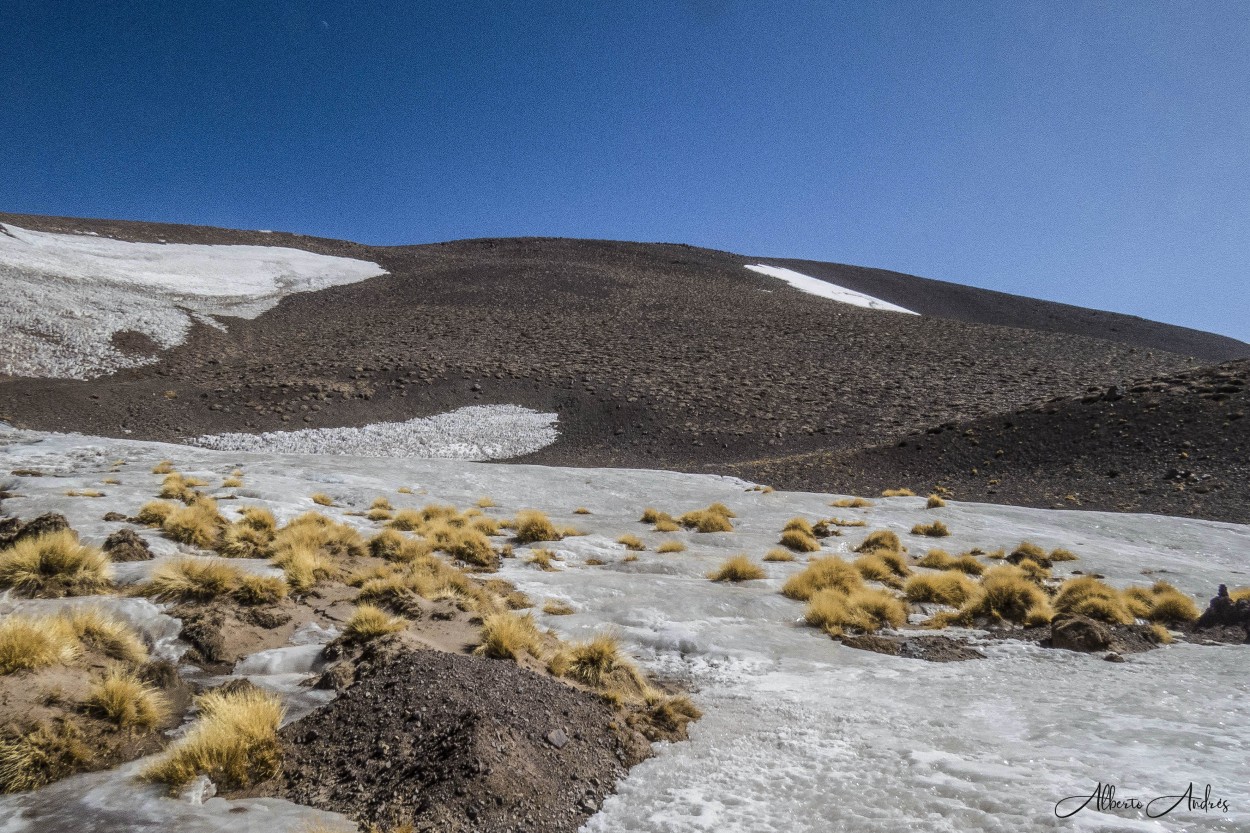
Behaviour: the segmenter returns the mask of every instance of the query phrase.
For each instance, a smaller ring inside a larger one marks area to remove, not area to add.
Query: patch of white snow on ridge
[[[745,266],[750,270],[783,280],[795,288],[807,293],[839,302],[872,309],[918,315],[914,311],[850,289],[788,269],[761,264]]]
[[[436,416],[391,423],[378,423],[356,428],[323,428],[255,434],[231,433],[203,436],[190,440],[190,444],[227,451],[418,458],[439,458],[481,461],[514,457],[533,452],[554,443],[558,436],[556,428],[557,415],[512,405],[467,406]]]
[[[0,223],[0,290],[6,302],[0,307],[0,330],[8,337],[0,341],[0,375],[84,379],[153,362],[155,357],[123,352],[111,343],[114,334],[131,331],[145,335],[164,350],[183,342],[194,318],[219,327],[209,316],[220,315],[254,318],[275,305],[286,295],[352,283],[386,273],[375,263],[282,247],[231,245],[133,243],[95,236],[36,232]]]

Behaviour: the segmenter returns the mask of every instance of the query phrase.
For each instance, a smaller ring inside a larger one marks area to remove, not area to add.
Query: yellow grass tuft
[[[85,645],[96,649],[114,659],[133,664],[141,664],[148,660],[148,647],[138,632],[128,624],[111,616],[97,607],[72,609],[65,616],[77,639]]]
[[[977,584],[958,571],[947,571],[934,574],[930,573],[915,575],[908,579],[903,589],[906,600],[915,603],[933,603],[957,607],[961,607],[973,599],[978,591]]]
[[[685,551],[687,548],[683,542],[675,540],[666,540],[657,547],[657,552],[663,554],[676,553]]]
[[[404,494],[414,494],[413,490],[407,486],[402,486],[397,489],[397,493]]]
[[[330,496],[322,492],[317,492],[310,496],[310,500],[314,503],[320,506],[330,507],[334,505],[334,499]]]
[[[537,510],[523,510],[515,516],[513,529],[517,543],[524,544],[545,541],[558,541],[563,537],[556,529],[546,514]]]
[[[766,562],[791,562],[795,560],[795,555],[788,550],[780,548],[773,548],[768,551],[762,559]]]
[[[1197,620],[1200,614],[1193,600],[1179,591],[1171,588],[1156,593],[1153,603],[1145,618],[1154,623],[1166,625],[1177,625]]]
[[[617,542],[632,551],[645,551],[647,546],[636,536],[629,534],[620,536],[617,540]]]
[[[175,559],[162,563],[153,570],[148,582],[139,588],[144,595],[163,600],[188,600],[207,601],[232,591],[241,577],[241,572],[227,560],[194,556]]]
[[[1150,624],[1150,631],[1155,641],[1161,644],[1171,644],[1174,640],[1170,631],[1162,625],[1157,623]]]
[[[1230,599],[1234,602],[1240,601],[1246,599],[1250,599],[1250,587],[1240,587],[1238,588],[1234,588],[1229,591]]]
[[[903,586],[891,565],[882,557],[880,552],[873,551],[861,556],[853,562],[853,566],[857,569],[865,581],[875,581],[897,589]]]
[[[374,605],[363,603],[358,606],[344,627],[344,635],[348,640],[362,643],[403,630],[407,624],[404,619],[392,616]]]
[[[744,554],[740,554],[731,557],[725,561],[714,571],[707,576],[710,580],[718,582],[738,582],[766,578],[766,573],[762,568],[753,562]]]
[[[541,654],[542,637],[531,614],[499,613],[485,617],[481,631],[482,644],[475,649],[474,654],[500,659],[516,659],[524,653],[537,657]]]
[[[556,616],[570,615],[576,612],[572,606],[562,601],[553,599],[548,599],[544,604],[542,610],[544,614]]]
[[[77,497],[98,498],[106,495],[103,491],[87,488],[89,489],[73,489],[65,491],[65,495],[69,497]]]
[[[869,534],[853,551],[860,553],[866,553],[876,551],[890,551],[899,552],[903,548],[896,533],[888,530],[879,530]]]
[[[558,559],[553,551],[545,549],[534,549],[526,560],[526,564],[531,564],[536,566],[543,571],[556,571],[553,561]]]
[[[243,486],[243,481],[240,477],[230,476],[231,477],[224,478],[221,484],[222,488],[238,488]]]
[[[899,627],[906,623],[907,609],[904,603],[887,591],[861,588],[848,594],[832,588],[819,591],[809,601],[804,617],[809,625],[820,628],[835,637],[848,630],[874,632],[883,627]]]
[[[246,506],[241,509],[239,523],[256,530],[274,532],[277,526],[276,519],[272,512],[267,508],[259,506]]]
[[[814,536],[814,531],[810,522],[801,517],[795,517],[787,521],[782,530],[797,530],[809,536]]]
[[[476,506],[483,509],[495,507],[496,503],[488,496],[483,496],[476,502]]]
[[[222,531],[217,550],[220,555],[230,558],[267,558],[272,555],[274,534],[273,528],[257,528],[245,519],[229,525]]]
[[[214,549],[220,544],[223,531],[227,525],[225,519],[219,514],[216,502],[208,497],[196,497],[186,506],[174,508],[165,518],[162,524],[162,530],[167,537],[178,542],[205,549]]]
[[[675,532],[681,529],[681,526],[674,520],[668,517],[664,517],[656,521],[653,529],[658,532]]]
[[[199,496],[196,487],[206,485],[203,481],[192,478],[188,478],[177,472],[170,472],[164,479],[158,497],[165,499],[171,499],[180,501],[184,503],[189,503]]]
[[[927,499],[926,504],[926,509],[931,509],[942,508],[947,505],[945,500],[937,494],[930,494]]]
[[[817,552],[821,547],[819,541],[810,533],[798,528],[788,528],[783,531],[778,542],[791,550],[797,552]]]
[[[553,658],[551,671],[559,676],[564,676],[595,688],[603,688],[611,682],[610,678],[619,671],[641,683],[641,676],[634,664],[622,650],[616,637],[610,634],[599,634],[589,640],[573,644]]]
[[[583,506],[580,506],[573,510],[573,514],[580,515],[589,515],[593,513],[587,508]]]
[[[832,556],[813,559],[804,570],[790,577],[782,588],[782,595],[801,601],[807,601],[820,590],[835,589],[845,594],[862,587],[863,579],[857,568],[837,557]]]
[[[210,692],[199,698],[200,718],[183,737],[172,744],[163,755],[142,772],[147,780],[167,784],[174,792],[201,774],[209,776],[223,790],[244,788],[264,781],[277,775],[281,767],[281,745],[277,734],[284,712],[280,698],[255,688],[232,693]]]
[[[145,682],[132,672],[113,667],[104,678],[93,686],[86,700],[87,710],[125,729],[151,729],[165,722],[169,716],[169,703],[162,693]]]
[[[957,558],[940,549],[932,549],[916,563],[921,567],[940,570],[956,570],[974,576],[980,576],[984,571],[985,567],[970,554],[962,554]]]
[[[153,467],[152,472],[154,474],[168,474],[173,472],[173,462],[170,460],[162,460]]]
[[[1056,611],[1060,613],[1083,615],[1098,620],[1116,624],[1131,624],[1134,618],[1125,603],[1124,597],[1114,588],[1090,576],[1082,576],[1067,581],[1060,587],[1053,604]]]
[[[928,524],[918,524],[912,527],[911,534],[916,535],[921,535],[929,537],[945,537],[951,534],[945,523],[939,520]]]
[[[489,540],[478,528],[467,527],[454,530],[436,543],[436,547],[447,553],[451,557],[471,565],[491,570],[497,569],[499,564],[499,556],[493,549]]]
[[[0,739],[0,793],[7,793],[34,790],[79,771],[92,761],[92,752],[82,739],[82,733],[76,722],[68,718],[62,718],[53,723],[40,722],[34,730],[10,739]]]
[[[873,501],[858,497],[852,497],[850,498],[843,498],[832,501],[829,505],[836,508],[867,508],[875,505]]]
[[[1047,608],[1048,600],[1045,593],[1018,568],[1010,565],[1003,565],[987,571],[981,585],[981,593],[960,611],[966,619],[983,617],[995,620],[1004,620],[1024,624],[1031,611]]]
[[[733,532],[733,527],[729,519],[736,516],[722,504],[715,503],[702,510],[693,510],[682,515],[678,520],[681,525],[701,533],[726,532]]]
[[[0,675],[51,666],[72,661],[81,652],[81,645],[71,624],[65,617],[53,616],[32,617],[19,614],[11,614],[0,620]]]
[[[0,552],[0,590],[9,589],[21,597],[54,598],[97,594],[111,588],[112,568],[110,558],[99,549],[81,544],[73,530],[61,530],[22,540],[11,548]]]
[[[392,529],[384,529],[369,540],[368,547],[370,555],[377,558],[392,560],[400,553],[408,539],[400,533]]]
[[[264,604],[269,605],[277,603],[288,596],[288,583],[284,578],[244,573],[239,576],[238,582],[232,592],[232,597],[241,604],[251,606]]]
[[[1049,559],[1053,562],[1068,562],[1078,560],[1078,556],[1067,549],[1057,548],[1050,552]]]
[[[911,490],[907,488],[894,488],[881,491],[881,496],[886,498],[895,497],[910,497],[915,496],[915,493]]]
[[[271,560],[271,564],[283,570],[290,589],[298,593],[305,593],[325,581],[332,579],[341,572],[331,559],[319,548],[305,544],[295,544],[282,548]]]

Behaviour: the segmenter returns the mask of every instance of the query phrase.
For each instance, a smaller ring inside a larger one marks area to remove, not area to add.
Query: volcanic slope
[[[1250,347],[1230,339],[1136,319],[855,267],[753,258],[681,245],[547,239],[474,240],[417,246],[375,247],[287,234],[0,214],[0,222],[35,231],[91,234],[135,241],[283,246],[376,263],[386,275],[288,296],[254,319],[218,317],[225,330],[195,322],[183,344],[159,353],[156,362],[87,381],[24,378],[0,381],[0,417],[22,427],[168,440],[208,434],[362,425],[437,414],[467,405],[516,404],[559,414],[559,440],[523,460],[538,463],[723,471],[728,464],[871,449],[939,425],[993,419],[1035,407],[1046,400],[1181,372],[1212,361],[1250,355]],[[778,279],[744,268],[761,262],[811,274],[921,313],[916,315],[868,309],[806,294]],[[780,469],[789,484],[843,485],[818,457]],[[1072,492],[1069,474],[1041,463],[1048,494]],[[1140,447],[1133,452],[1155,464],[1162,451]]]

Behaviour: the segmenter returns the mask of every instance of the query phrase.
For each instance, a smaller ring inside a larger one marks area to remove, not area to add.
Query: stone
[[[1111,644],[1111,634],[1103,624],[1084,616],[1074,615],[1059,615],[1051,622],[1051,647],[1081,652],[1094,652],[1108,649]]]

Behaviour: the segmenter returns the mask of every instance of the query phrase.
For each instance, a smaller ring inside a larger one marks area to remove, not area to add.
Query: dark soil
[[[910,637],[874,635],[844,635],[841,639],[841,643],[849,647],[890,655],[936,662],[949,662],[985,658],[984,654],[971,646],[966,641],[946,636],[932,636]]]
[[[861,492],[888,485],[948,482],[961,498],[1050,506],[1073,494],[1082,506],[1173,513],[1228,520],[1247,519],[1244,427],[1222,434],[1236,403],[1201,396],[1179,374],[1212,361],[1250,355],[1250,346],[1224,338],[1146,321],[873,270],[829,264],[789,264],[925,313],[915,317],[864,309],[814,297],[743,267],[760,259],[678,245],[544,239],[478,240],[419,246],[375,247],[299,236],[165,225],[0,215],[0,221],[50,231],[91,231],[133,240],[284,245],[379,262],[390,274],[359,283],[290,297],[254,321],[228,319],[228,333],[197,325],[186,344],[161,355],[159,363],[92,381],[0,379],[0,417],[21,427],[173,441],[205,433],[358,425],[423,416],[470,404],[513,403],[559,413],[561,440],[525,461],[550,464],[663,468],[705,472],[733,471],[782,487]],[[1181,380],[1154,392],[1161,403],[1137,416],[1125,413],[1135,379]],[[1158,478],[1173,466],[1224,485],[1180,490]],[[1187,440],[1209,456],[1201,470],[1177,463],[1177,448]],[[1085,449],[1095,425],[1115,450]],[[1113,387],[1125,400],[1081,402]],[[969,453],[963,432],[971,428],[980,447]],[[924,432],[953,425],[957,438]]]
[[[282,730],[286,756],[283,775],[267,791],[296,802],[346,814],[357,821],[387,825],[413,823],[417,831],[576,831],[629,768],[649,754],[646,740],[626,727],[615,711],[600,698],[506,662],[426,650],[410,651],[392,648],[356,665],[355,680],[334,702]]]

